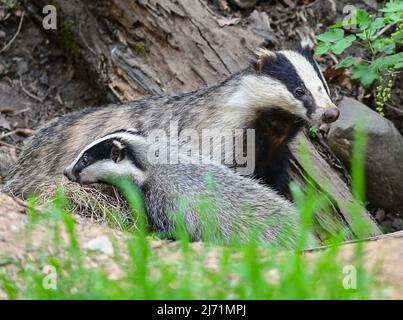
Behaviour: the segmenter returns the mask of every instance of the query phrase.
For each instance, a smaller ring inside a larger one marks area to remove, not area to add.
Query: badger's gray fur
[[[16,164],[12,166],[6,178],[5,189],[23,197],[30,192],[41,190],[41,184],[61,183],[63,169],[71,162],[79,151],[91,142],[111,132],[122,128],[135,127],[146,133],[158,128],[168,130],[171,121],[177,121],[180,132],[187,128],[199,130],[206,128],[215,129],[255,129],[256,143],[256,159],[254,176],[278,190],[282,189],[289,156],[288,143],[294,137],[305,122],[331,122],[337,120],[338,112],[330,98],[328,88],[308,49],[304,48],[298,51],[287,50],[275,52],[260,50],[252,66],[226,80],[220,84],[177,96],[154,96],[125,104],[79,111],[54,120],[46,125],[27,143]]]
[[[221,241],[228,244],[232,240],[244,243],[252,239],[281,247],[295,248],[301,231],[301,218],[290,202],[268,187],[260,184],[255,180],[243,177],[223,165],[212,163],[208,165],[201,163],[191,165],[184,155],[179,155],[179,163],[155,163],[149,160],[150,150],[150,142],[144,137],[131,130],[120,130],[95,141],[83,149],[77,157],[65,170],[65,174],[70,180],[83,184],[102,183],[128,177],[142,190],[152,229],[171,238],[176,236],[175,216],[182,213],[187,231],[193,241]]]

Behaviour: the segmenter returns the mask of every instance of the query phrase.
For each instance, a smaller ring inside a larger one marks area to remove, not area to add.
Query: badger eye
[[[82,159],[82,162],[83,166],[87,166],[89,161],[88,157],[89,156],[85,154]]]
[[[305,92],[304,88],[299,87],[295,89],[295,93],[297,97],[301,97],[305,95],[306,92]]]

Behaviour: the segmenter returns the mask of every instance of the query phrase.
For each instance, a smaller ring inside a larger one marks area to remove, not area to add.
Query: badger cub
[[[268,187],[260,184],[255,180],[243,177],[223,165],[213,163],[205,164],[193,164],[181,154],[178,164],[162,164],[149,161],[150,144],[146,137],[129,128],[112,133],[91,143],[83,149],[77,157],[64,171],[64,175],[70,180],[81,184],[108,183],[113,179],[130,178],[142,191],[151,229],[170,238],[175,238],[177,217],[181,216],[187,231],[193,241],[209,241],[227,243],[234,241],[245,243],[252,239],[280,247],[295,248],[301,231],[301,219],[297,211],[290,202]]]

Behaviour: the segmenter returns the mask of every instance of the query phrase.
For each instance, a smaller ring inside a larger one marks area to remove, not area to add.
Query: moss
[[[72,20],[73,19],[67,20],[62,20],[62,14],[59,14],[63,11],[55,0],[49,0],[49,4],[55,7],[58,14],[58,29],[60,33],[59,41],[60,41],[62,46],[65,48],[76,63],[82,63],[82,56],[81,49],[78,43],[75,38],[74,34],[72,30],[72,26],[76,24],[76,21]]]
[[[145,56],[146,54],[146,50],[143,44],[139,42],[130,41],[130,45],[137,55],[141,56]]]
[[[74,36],[74,34],[71,29],[71,27],[74,23],[73,21],[69,20],[70,21],[62,22],[60,30],[61,32],[61,38],[62,44],[68,51],[71,56],[74,60],[76,62],[81,62],[81,49]]]

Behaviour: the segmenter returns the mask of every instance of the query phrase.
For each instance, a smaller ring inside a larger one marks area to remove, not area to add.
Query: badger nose
[[[327,123],[331,123],[336,121],[339,117],[340,113],[339,109],[335,108],[332,108],[325,111],[322,116],[322,122]]]
[[[76,178],[67,167],[66,169],[64,169],[63,173],[65,177],[66,177],[71,181],[75,182],[77,180]]]

